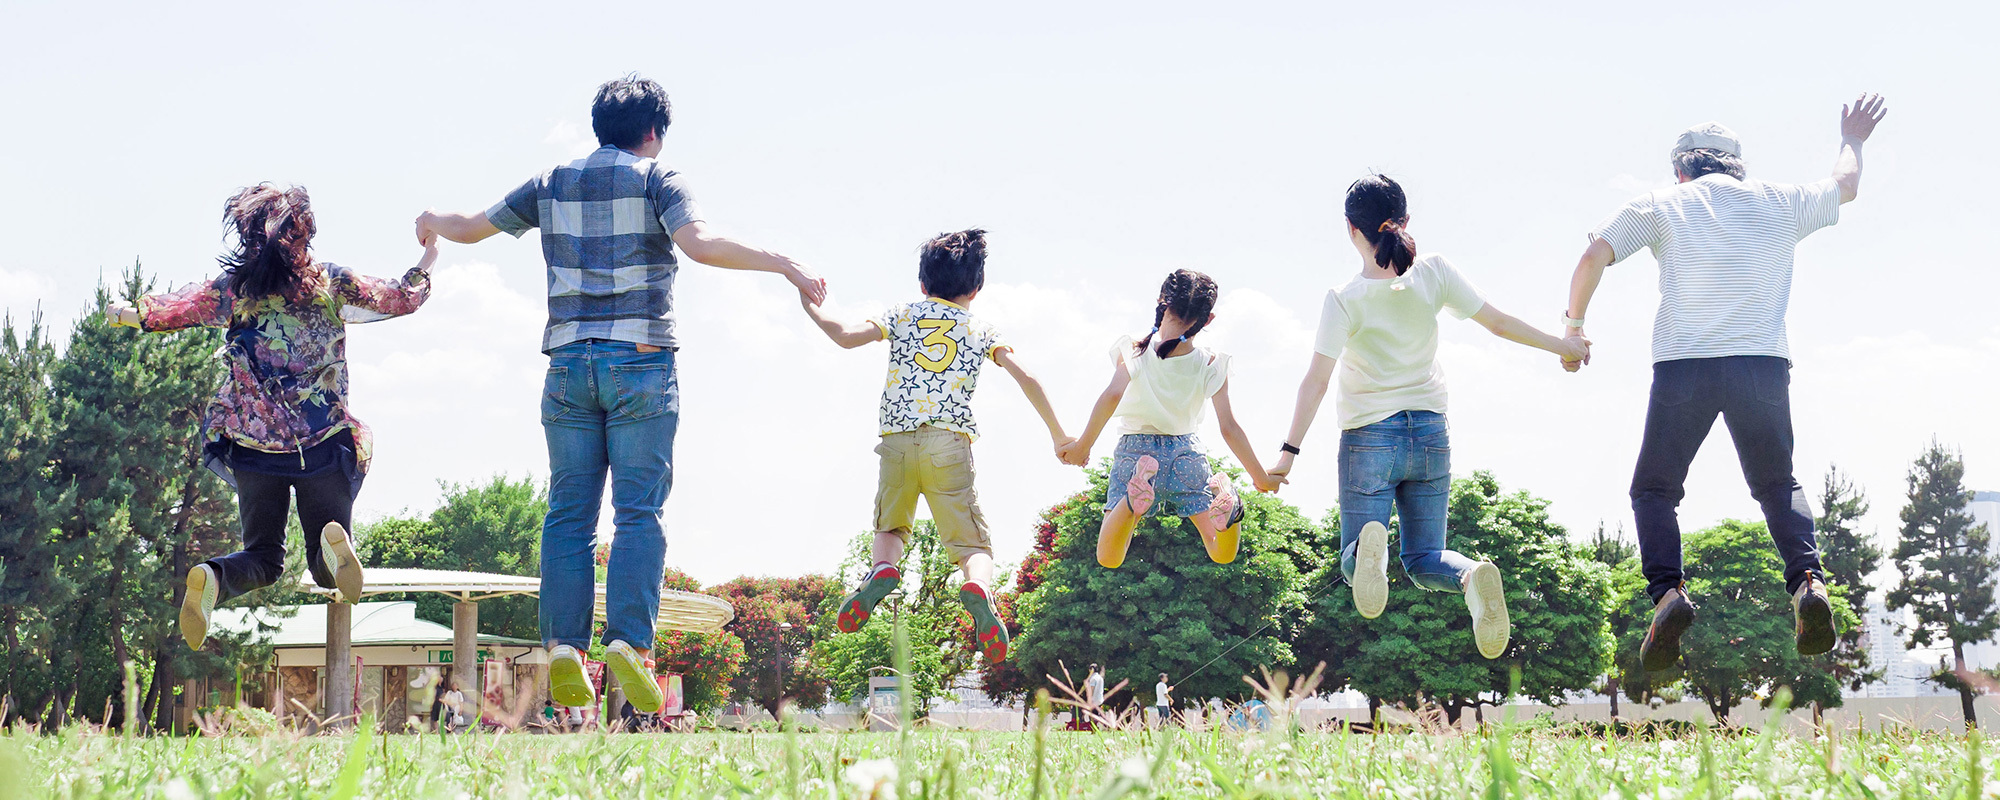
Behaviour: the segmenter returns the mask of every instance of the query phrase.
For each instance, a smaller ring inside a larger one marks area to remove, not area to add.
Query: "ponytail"
[[[1406,196],[1401,186],[1385,175],[1372,174],[1354,182],[1348,190],[1345,201],[1345,215],[1348,222],[1361,232],[1374,249],[1374,260],[1379,267],[1393,270],[1400,277],[1415,262],[1416,244],[1406,228],[1409,217]]]
[[[1189,327],[1178,337],[1161,341],[1154,350],[1159,358],[1166,358],[1183,342],[1190,340],[1201,331],[1210,317],[1218,295],[1218,287],[1212,278],[1199,272],[1183,269],[1170,274],[1162,285],[1156,305],[1153,329],[1135,345],[1135,354],[1145,353],[1158,333],[1166,313],[1170,311],[1178,318],[1189,323]]]

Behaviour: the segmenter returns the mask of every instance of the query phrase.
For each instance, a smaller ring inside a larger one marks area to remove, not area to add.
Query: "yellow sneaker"
[[[665,701],[654,675],[655,661],[649,658],[641,658],[634,647],[621,640],[613,642],[606,650],[606,663],[612,674],[616,676],[628,702],[640,713],[657,713]]]
[[[218,592],[218,577],[211,566],[205,563],[194,566],[186,575],[186,590],[179,617],[179,627],[190,649],[200,649],[205,640]]]
[[[594,690],[586,675],[582,655],[571,645],[559,645],[551,651],[548,675],[551,696],[557,703],[569,707],[584,707],[592,705],[595,699]]]

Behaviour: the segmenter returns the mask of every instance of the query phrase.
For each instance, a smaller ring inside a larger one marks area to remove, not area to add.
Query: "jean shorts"
[[[1174,436],[1151,434],[1124,434],[1114,450],[1105,511],[1111,511],[1127,500],[1127,485],[1135,473],[1138,459],[1143,456],[1151,456],[1159,463],[1159,471],[1154,477],[1155,501],[1144,517],[1184,517],[1206,512],[1212,504],[1213,496],[1207,485],[1211,475],[1208,459],[1198,449],[1195,435]]]

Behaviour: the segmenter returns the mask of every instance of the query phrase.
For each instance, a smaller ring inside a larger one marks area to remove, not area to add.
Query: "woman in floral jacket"
[[[411,314],[427,300],[436,247],[428,244],[420,262],[399,280],[370,277],[311,257],[309,247],[316,228],[306,190],[262,184],[241,191],[225,204],[224,220],[236,235],[235,247],[220,258],[223,271],[217,278],[172,293],[144,296],[135,306],[117,302],[105,311],[113,322],[156,332],[201,326],[226,328],[226,378],[202,417],[206,462],[237,490],[244,550],[198,564],[186,575],[187,591],[180,615],[181,631],[191,647],[201,647],[215,602],[274,583],[284,568],[286,520],[295,490],[298,518],[306,532],[306,563],[317,585],[337,590],[351,604],[359,599],[363,575],[349,536],[352,504],[369,464],[372,447],[368,428],[348,412],[345,325]]]

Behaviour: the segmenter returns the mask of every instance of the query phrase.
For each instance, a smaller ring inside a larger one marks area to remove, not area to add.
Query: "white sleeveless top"
[[[1198,346],[1185,354],[1163,359],[1156,354],[1157,341],[1142,353],[1133,352],[1137,339],[1126,336],[1120,338],[1111,351],[1114,362],[1123,364],[1130,375],[1130,381],[1114,414],[1121,420],[1120,432],[1180,436],[1194,433],[1204,418],[1206,401],[1223,387],[1229,375],[1229,355]]]

